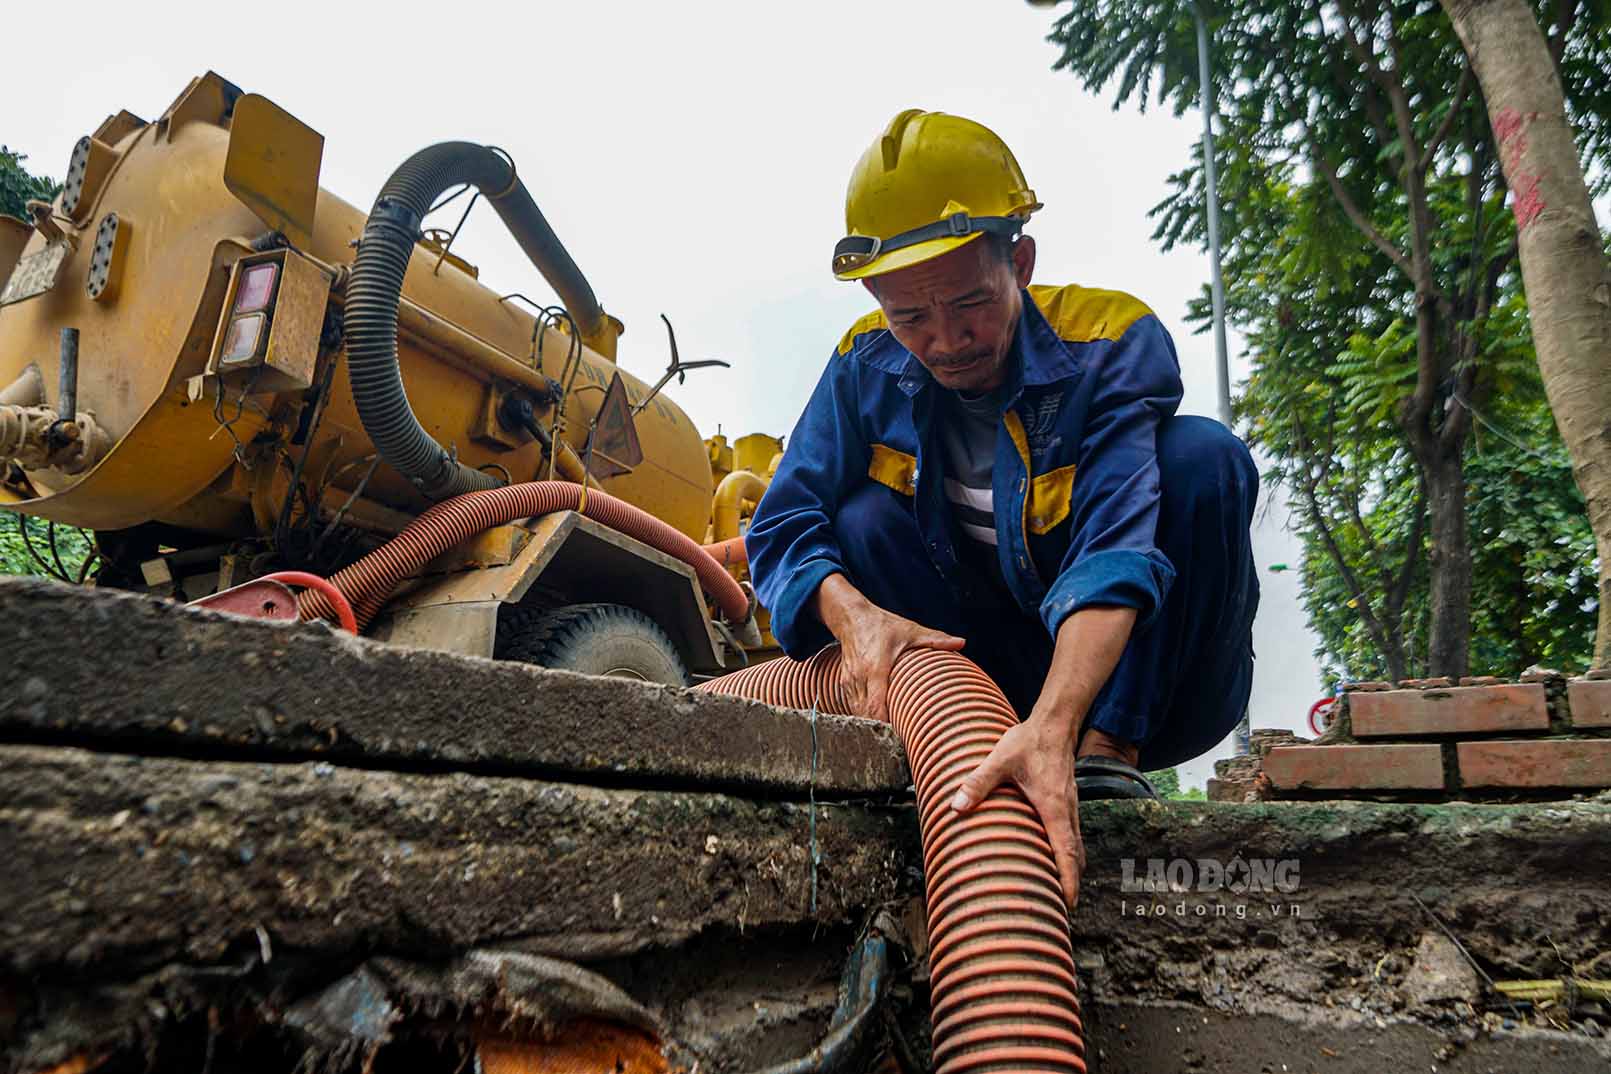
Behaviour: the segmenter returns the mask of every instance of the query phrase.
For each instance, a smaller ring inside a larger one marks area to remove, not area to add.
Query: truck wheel
[[[592,603],[545,610],[506,606],[500,612],[493,657],[593,675],[620,677],[679,686],[688,685],[686,668],[666,632],[641,611],[616,604]]]

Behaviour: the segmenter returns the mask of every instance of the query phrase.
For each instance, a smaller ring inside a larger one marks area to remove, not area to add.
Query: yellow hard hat
[[[833,272],[842,281],[884,274],[938,257],[988,232],[1016,237],[1029,215],[1041,207],[1010,150],[998,135],[979,123],[954,115],[911,109],[899,113],[859,160],[852,174],[846,198],[846,236],[834,248]]]

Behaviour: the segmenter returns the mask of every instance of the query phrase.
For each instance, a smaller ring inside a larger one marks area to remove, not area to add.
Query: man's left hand
[[[1016,783],[1042,820],[1054,854],[1064,896],[1071,913],[1077,904],[1079,881],[1087,860],[1079,823],[1073,743],[1066,722],[1049,718],[1051,714],[1036,712],[1028,721],[1015,725],[1005,733],[988,757],[968,776],[951,802],[953,810],[970,811],[998,786],[1009,779]]]
[[[1070,913],[1077,903],[1079,880],[1086,858],[1078,817],[1078,793],[1075,778],[1075,736],[1100,688],[1111,674],[1127,642],[1137,615],[1133,608],[1113,606],[1089,606],[1069,615],[1058,629],[1051,668],[1029,719],[1008,729],[985,760],[965,780],[951,805],[960,812],[974,808],[990,791],[1008,779],[1014,781],[1037,812],[1047,832]]]

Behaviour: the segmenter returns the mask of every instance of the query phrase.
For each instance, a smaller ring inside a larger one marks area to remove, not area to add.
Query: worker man
[[[852,171],[846,202],[847,235],[833,252],[836,277],[861,282],[880,306],[843,335],[796,427],[745,540],[758,592],[785,653],[800,659],[837,640],[849,699],[860,714],[884,718],[891,665],[910,648],[959,649],[993,677],[1021,718],[957,792],[952,808],[968,810],[1005,779],[1015,781],[1043,819],[1072,909],[1084,856],[1077,815],[1078,797],[1156,797],[1141,772],[1174,765],[1208,751],[1230,731],[1246,707],[1252,676],[1251,625],[1259,598],[1249,534],[1258,476],[1246,447],[1217,421],[1174,415],[1183,390],[1174,345],[1156,315],[1129,294],[1081,287],[1030,287],[1037,248],[1022,226],[1040,205],[1008,147],[988,128],[959,116],[911,110],[897,115]]]

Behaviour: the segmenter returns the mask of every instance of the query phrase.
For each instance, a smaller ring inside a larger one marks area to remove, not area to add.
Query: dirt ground
[[[517,1032],[539,1041],[596,1023],[667,1043],[674,1069],[746,1072],[807,1052],[827,1030],[845,957],[875,919],[896,946],[888,999],[848,1071],[922,1069],[928,1033],[920,842],[902,765],[885,728],[627,684],[385,648],[311,629],[263,629],[128,598],[0,582],[0,639],[22,673],[0,700],[0,1064],[18,1072],[457,1070],[488,1037]],[[1092,1070],[1109,1072],[1600,1071],[1611,1069],[1611,1010],[1590,999],[1506,1006],[1489,981],[1611,977],[1611,802],[1486,805],[1289,802],[1253,804],[1089,804],[1082,812],[1090,862],[1073,927]],[[86,678],[74,632],[93,639],[99,679]]]

